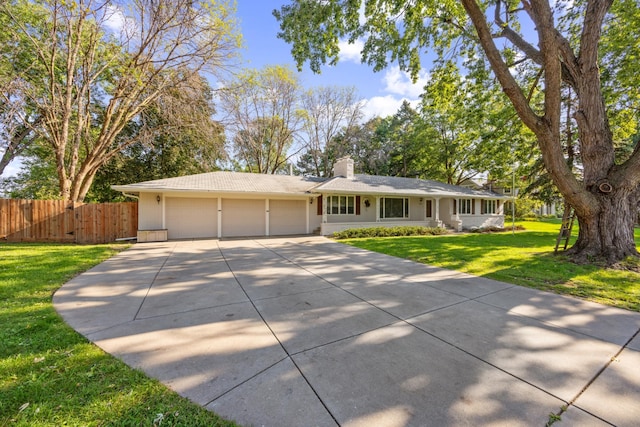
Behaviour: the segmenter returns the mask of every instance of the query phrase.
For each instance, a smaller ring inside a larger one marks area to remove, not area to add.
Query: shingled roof
[[[509,198],[492,192],[473,190],[465,187],[446,184],[437,181],[409,178],[366,175],[354,175],[351,179],[340,176],[329,179],[286,175],[275,175],[220,171],[214,172],[155,180],[125,185],[115,185],[111,187],[118,191],[130,193],[151,192],[193,192],[240,193],[270,195],[306,195],[322,193],[388,195],[427,197],[470,197],[492,199],[505,199]]]
[[[460,186],[451,185],[436,181],[413,178],[395,177],[356,174],[353,178],[335,177],[322,183],[311,190],[313,192],[351,194],[394,195],[426,197],[435,196],[468,197],[497,199],[509,198],[487,191],[479,191]]]
[[[195,192],[242,193],[279,194],[298,195],[309,194],[309,190],[321,183],[323,179],[298,176],[282,175],[274,175],[221,171],[148,181],[132,184],[111,186],[118,191],[135,193],[140,192],[176,191]]]

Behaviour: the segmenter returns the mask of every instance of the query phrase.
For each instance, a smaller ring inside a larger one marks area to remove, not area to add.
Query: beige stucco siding
[[[257,236],[264,236],[266,233],[266,205],[264,199],[228,199],[222,198],[222,237]]]
[[[308,202],[305,200],[275,200],[271,199],[269,202],[269,223],[270,235],[282,235],[303,234],[307,233],[307,226],[306,211]]]
[[[361,209],[360,214],[357,218],[357,222],[374,222],[376,219],[376,200],[375,196],[367,196],[365,195],[360,198]],[[369,200],[369,207],[366,206],[365,200]]]
[[[413,197],[409,199],[409,220],[414,221],[421,221],[425,220],[425,205],[424,198],[419,198]]]
[[[197,238],[206,238],[217,237],[217,199],[211,198],[177,198],[167,197],[165,201],[165,217],[168,234],[168,239]]]
[[[154,230],[162,228],[162,200],[158,204],[156,197],[160,194],[152,193],[141,193],[139,197],[139,204],[138,227],[139,230]]]

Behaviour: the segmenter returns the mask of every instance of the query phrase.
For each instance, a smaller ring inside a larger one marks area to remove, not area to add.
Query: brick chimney
[[[354,161],[348,155],[337,160],[334,165],[333,170],[333,176],[341,176],[347,178],[354,178]]]

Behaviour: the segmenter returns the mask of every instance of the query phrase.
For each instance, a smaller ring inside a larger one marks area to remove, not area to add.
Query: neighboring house
[[[487,181],[480,178],[469,178],[464,180],[458,185],[474,190],[482,190],[487,189]]]
[[[499,184],[491,181],[483,182],[479,180],[467,180],[461,184],[461,185],[474,189],[484,189],[505,196],[506,200],[505,199],[504,213],[511,213],[511,205],[513,202],[513,187],[510,185]],[[557,216],[562,213],[563,207],[561,201],[544,202],[537,199],[539,201],[540,205],[534,208],[531,213],[541,216]],[[519,192],[519,188],[515,188],[516,198]]]
[[[479,191],[429,180],[365,175],[354,175],[353,160],[347,157],[338,160],[334,168],[334,177],[325,179],[294,176],[257,174],[230,172],[216,172],[150,181],[126,185],[114,185],[113,189],[139,198],[139,241],[191,238],[211,238],[253,236],[270,236],[318,233],[325,236],[347,228],[406,225],[443,226],[459,231],[465,228],[493,226],[504,226],[503,206],[508,197],[486,191]]]
[[[534,211],[536,214],[542,216],[558,216],[559,210],[557,209],[557,205],[556,201],[551,203],[544,203]]]

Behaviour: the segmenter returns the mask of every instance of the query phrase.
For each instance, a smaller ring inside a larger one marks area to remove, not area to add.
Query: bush
[[[517,225],[514,227],[510,226],[506,227],[489,226],[487,227],[473,228],[468,231],[475,233],[496,233],[503,232],[520,231],[525,230],[525,226]]]
[[[536,220],[539,216],[534,212],[542,205],[541,201],[531,199],[527,197],[516,198],[516,220]],[[505,208],[505,220],[509,219],[510,221],[512,218],[512,213],[509,208]]]
[[[336,239],[362,238],[383,237],[405,236],[438,235],[446,234],[449,232],[445,228],[417,226],[398,226],[396,227],[381,227],[359,228],[353,228],[334,233],[332,237]]]

